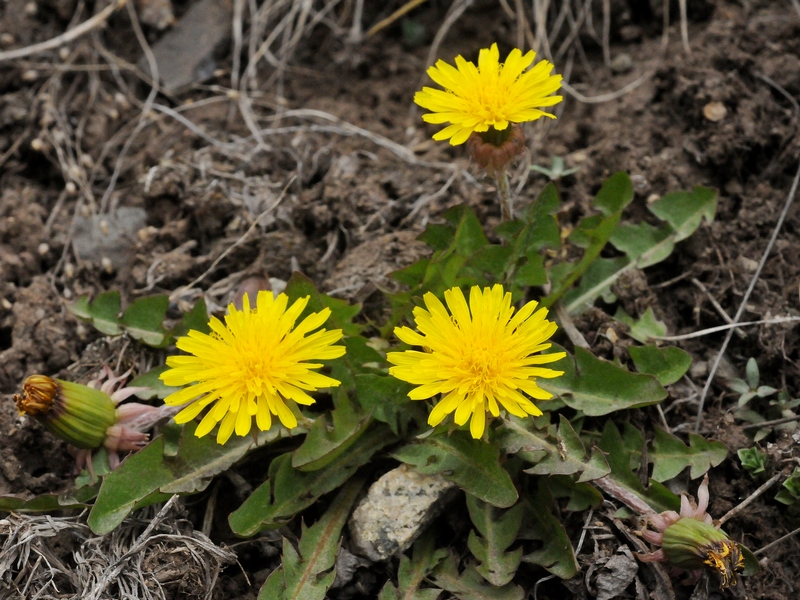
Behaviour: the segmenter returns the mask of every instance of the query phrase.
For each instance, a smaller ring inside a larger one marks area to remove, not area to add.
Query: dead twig
[[[103,26],[111,14],[126,4],[128,0],[116,0],[107,7],[86,21],[74,28],[56,37],[46,41],[26,47],[8,51],[0,52],[0,62],[14,60],[58,48],[63,45],[69,43],[99,27]]]
[[[136,11],[132,3],[126,3],[130,21],[136,37],[147,59],[154,84],[153,84],[143,107],[136,127],[124,144],[116,161],[112,176],[100,202],[100,212],[107,210],[110,198],[122,169],[123,162],[134,140],[149,122],[148,115],[158,92],[157,82],[159,78],[157,62],[141,28]]]
[[[785,219],[793,203],[800,178],[800,164],[798,169],[783,209],[775,226],[770,239],[736,313],[733,319],[734,324],[738,323],[745,309],[750,296],[754,289],[769,255],[776,241]],[[712,382],[715,376],[721,360],[729,344],[733,334],[733,329],[730,329],[727,334],[720,350],[715,359],[701,394],[695,426],[695,432],[699,431],[702,423],[704,404]]]
[[[368,39],[397,20],[402,17],[415,8],[427,1],[428,0],[410,0],[387,17],[374,25],[368,30],[365,36]]]
[[[642,75],[635,80],[616,91],[591,97],[585,95],[579,92],[566,82],[562,81],[562,87],[567,93],[580,102],[591,104],[603,103],[614,100],[623,96],[633,90],[637,88],[651,78],[657,70],[653,69]]]
[[[757,556],[763,554],[774,547],[778,545],[800,533],[800,528],[798,528],[774,541],[770,543],[758,550],[754,551],[754,554]]]
[[[717,525],[722,526],[727,521],[735,517],[754,501],[771,487],[780,479],[784,476],[783,473],[777,473],[757,489],[744,500],[735,507],[730,510],[718,520]]]
[[[733,324],[733,320],[724,309],[711,294],[704,284],[695,278],[691,278],[690,281],[704,293],[709,301],[726,323]],[[735,328],[734,331],[740,339],[746,338],[746,334],[739,328]]]
[[[268,214],[276,208],[284,198],[288,189],[296,179],[296,175],[290,178],[279,197],[271,205],[255,218],[250,226],[232,245],[225,249],[201,275],[187,285],[176,290],[170,295],[170,300],[172,301],[181,296],[186,292],[205,279],[228,254],[245,241],[260,222],[262,218]]]
[[[687,0],[679,0],[679,4],[681,24],[680,23],[681,31],[681,38],[684,49],[687,54],[691,54],[691,49],[689,44],[688,29]]]
[[[781,418],[762,422],[758,423],[752,423],[741,427],[742,430],[757,429],[765,427],[769,427],[782,424],[788,423],[800,420],[800,415],[796,415],[794,416]]]
[[[743,327],[758,325],[770,325],[795,322],[800,321],[800,316],[785,316],[762,320],[743,322],[735,322],[730,324],[713,327],[686,334],[671,336],[653,336],[653,339],[663,341],[680,341],[702,337],[711,334]]]

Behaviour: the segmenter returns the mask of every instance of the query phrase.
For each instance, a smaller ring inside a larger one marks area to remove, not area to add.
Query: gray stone
[[[231,27],[231,4],[229,0],[199,0],[182,16],[173,29],[164,35],[152,48],[158,68],[159,77],[166,89],[174,93],[194,83],[202,81],[210,77],[215,68],[214,52],[219,45],[229,39]],[[150,70],[145,56],[139,62],[139,67],[149,74]]]
[[[436,516],[453,497],[457,490],[456,486],[439,475],[421,475],[406,465],[401,465],[384,475],[371,486],[366,497],[361,501],[351,517],[348,524],[354,546],[357,552],[375,561],[382,561],[409,548],[428,523]]]
[[[142,209],[137,207],[121,207],[109,214],[97,215],[86,217],[80,215],[76,218],[75,229],[73,237],[73,245],[80,259],[99,262],[104,258],[109,259],[112,266],[118,269],[130,259],[129,250],[136,240],[136,235],[140,229],[146,226],[147,213]]]

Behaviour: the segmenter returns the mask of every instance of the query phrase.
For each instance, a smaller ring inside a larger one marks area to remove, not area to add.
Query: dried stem
[[[496,179],[498,186],[498,196],[501,208],[501,221],[511,221],[514,217],[513,202],[513,198],[510,187],[507,174],[504,169],[504,171],[498,174]]]
[[[651,515],[656,513],[646,502],[637,495],[630,491],[622,487],[609,477],[606,476],[591,482],[597,487],[603,490],[609,495],[623,503],[630,508],[643,516]]]

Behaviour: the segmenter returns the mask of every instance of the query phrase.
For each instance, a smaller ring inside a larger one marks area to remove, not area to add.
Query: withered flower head
[[[499,132],[492,129],[485,133],[473,133],[467,141],[467,146],[470,154],[477,164],[490,176],[496,178],[499,174],[504,172],[513,159],[525,151],[525,135],[520,125],[513,125],[505,130]]]
[[[23,384],[22,393],[14,395],[14,400],[21,415],[28,414],[32,416],[36,416],[49,412],[55,400],[58,390],[58,384],[54,379],[41,375],[34,375],[27,378]]]
[[[738,544],[728,538],[724,532],[710,524],[690,517],[680,519],[664,531],[662,548],[667,561],[675,566],[690,570],[709,568],[720,576],[722,589],[737,585],[737,575],[744,571],[744,557]]]
[[[118,451],[134,451],[142,447],[149,438],[145,431],[161,418],[172,415],[174,411],[133,402],[117,407],[119,402],[146,388],[138,387],[117,387],[130,373],[115,378],[109,367],[105,367],[100,376],[86,385],[66,381],[42,375],[32,375],[23,382],[22,392],[13,397],[20,414],[28,415],[40,423],[49,431],[78,449],[77,456],[78,469],[85,464],[91,468],[90,454],[103,445],[109,452],[109,461],[112,467],[119,463]]]
[[[639,557],[643,562],[666,562],[676,567],[695,572],[699,577],[699,570],[708,569],[720,576],[720,584],[723,589],[737,584],[739,574],[745,571],[745,560],[742,546],[729,538],[727,534],[713,524],[713,519],[706,511],[709,502],[708,479],[707,474],[698,489],[697,504],[685,494],[681,498],[681,512],[669,511],[648,516],[646,522],[656,530],[646,529],[641,532],[642,537],[659,548],[653,552]]]

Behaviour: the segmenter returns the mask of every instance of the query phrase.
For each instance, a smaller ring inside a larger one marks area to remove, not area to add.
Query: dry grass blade
[[[50,40],[22,48],[0,52],[0,62],[15,60],[50,50],[53,50],[73,41],[86,34],[104,25],[113,12],[117,10],[127,3],[128,0],[114,0],[110,5],[86,21],[74,28]]]
[[[164,600],[175,597],[193,597],[210,599],[222,566],[236,561],[235,554],[212,543],[204,534],[191,530],[191,526],[181,519],[175,496],[156,515],[151,507],[128,519],[112,533],[99,537],[95,536],[85,523],[84,516],[59,518],[46,515],[27,515],[11,514],[0,522],[0,598],[55,600],[67,597],[94,600],[109,598],[111,586],[118,590],[119,597]],[[61,544],[52,543],[57,536]],[[149,512],[153,517],[142,519]]]
[[[393,23],[398,19],[402,17],[415,8],[426,2],[428,0],[411,0],[392,13],[389,17],[383,19],[371,27],[367,32],[365,37],[369,38]]]
[[[688,31],[687,0],[679,0],[680,15],[681,23],[680,25],[681,29],[681,38],[684,49],[687,54],[691,54],[691,50],[689,42]]]

